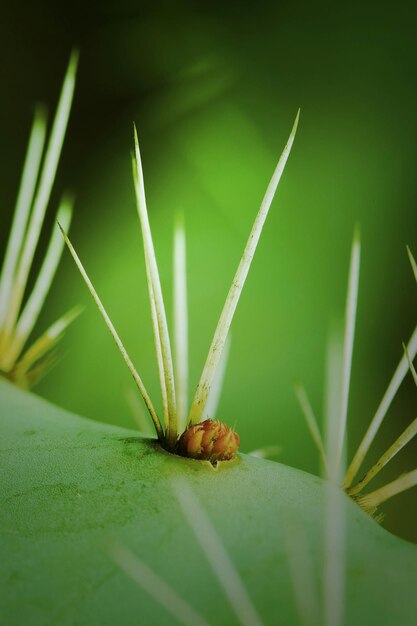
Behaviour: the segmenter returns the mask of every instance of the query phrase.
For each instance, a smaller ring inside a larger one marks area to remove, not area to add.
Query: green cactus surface
[[[0,379],[1,449],[1,597],[0,623],[5,626],[41,625],[80,626],[159,626],[178,623],[166,608],[126,574],[114,558],[115,547],[132,553],[209,624],[231,626],[240,622],[175,496],[175,480],[185,481],[218,534],[264,625],[299,624],[294,579],[290,574],[287,536],[294,520],[305,538],[318,608],[323,605],[323,533],[324,483],[316,477],[285,465],[242,455],[213,469],[208,463],[177,457],[162,450],[155,440],[141,438],[136,432],[98,423],[73,415],[11,385]],[[417,547],[386,532],[340,490],[338,494],[345,519],[346,541],[344,625],[392,625],[394,614],[396,626],[412,626],[417,612]]]

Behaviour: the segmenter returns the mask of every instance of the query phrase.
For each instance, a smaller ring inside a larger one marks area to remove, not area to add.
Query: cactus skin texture
[[[208,419],[197,424],[189,426],[182,434],[177,443],[177,454],[190,458],[209,461],[214,464],[220,461],[225,461],[233,459],[238,450],[240,442],[240,437],[233,429],[218,420],[212,420]]]

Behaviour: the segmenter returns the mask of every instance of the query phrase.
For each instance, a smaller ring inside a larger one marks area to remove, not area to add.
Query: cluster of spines
[[[26,345],[40,314],[61,258],[63,243],[58,231],[54,228],[42,265],[31,292],[24,303],[27,290],[29,276],[45,218],[62,148],[72,104],[78,58],[78,54],[75,50],[71,56],[61,92],[48,143],[45,148],[47,123],[45,107],[37,106],[30,136],[10,235],[0,276],[0,373],[22,387],[28,388],[37,383],[57,360],[56,346],[67,328],[80,312],[78,306],[66,313],[46,330],[28,349]],[[64,194],[57,212],[57,218],[68,230],[72,219],[73,199],[69,194]]]
[[[327,381],[327,391],[342,388],[338,400],[326,419],[328,435],[330,431],[336,432],[332,445],[326,451],[315,415],[305,390],[300,384],[296,384],[295,391],[309,429],[320,455],[326,477],[343,488],[365,511],[374,516],[382,503],[401,492],[417,485],[417,469],[407,473],[395,480],[372,492],[363,495],[362,491],[381,471],[397,453],[417,435],[417,418],[413,420],[357,483],[354,482],[369,450],[394,398],[406,375],[410,371],[417,386],[417,374],[412,363],[417,353],[417,326],[414,330],[407,344],[403,343],[403,354],[376,412],[347,470],[343,468],[342,459],[345,443],[345,436],[350,380],[359,280],[360,238],[357,228],[353,239],[346,310],[344,346],[340,350],[340,367],[336,364],[333,370],[339,369],[341,380]],[[417,282],[417,265],[408,246],[407,251],[414,276]],[[338,343],[338,339],[333,338],[333,344]]]
[[[133,176],[138,214],[142,232],[147,280],[163,410],[163,421],[159,416],[142,380],[128,354],[62,225],[61,231],[78,268],[139,389],[150,415],[160,443],[168,450],[173,452],[180,450],[183,455],[189,448],[194,458],[224,460],[231,458],[237,450],[239,439],[235,432],[216,421],[208,422],[204,427],[204,445],[198,447],[197,442],[201,432],[201,427],[194,428],[207,417],[206,408],[216,380],[216,373],[220,370],[230,327],[264,224],[294,141],[299,117],[298,112],[289,138],[272,177],[257,215],[224,305],[188,415],[186,411],[188,379],[185,255],[185,233],[182,225],[177,225],[175,233],[174,272],[175,316],[174,350],[171,349],[167,319],[147,209],[141,158],[136,128],[134,134]],[[210,445],[216,450],[212,453],[207,452]],[[212,442],[206,445],[206,437]]]

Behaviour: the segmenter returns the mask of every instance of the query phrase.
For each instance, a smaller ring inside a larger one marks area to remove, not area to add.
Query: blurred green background
[[[351,238],[355,221],[361,224],[363,248],[358,317],[348,429],[350,458],[376,408],[416,322],[417,291],[404,249],[407,242],[417,254],[416,209],[417,43],[410,3],[359,4],[268,2],[150,2],[121,0],[83,3],[39,2],[27,5],[3,3],[0,36],[2,97],[0,101],[1,155],[1,246],[4,250],[35,102],[42,101],[54,109],[72,45],[80,46],[81,55],[75,101],[51,205],[45,243],[61,191],[70,187],[78,196],[71,237],[152,396],[159,396],[142,249],[131,178],[132,120],[138,125],[151,221],[168,312],[171,317],[172,235],[176,212],[184,212],[187,230],[190,336],[190,393],[197,383],[221,308],[259,204],[289,132],[298,107],[302,110],[297,139],[269,217],[233,323],[231,353],[218,417],[238,427],[244,452],[273,443],[282,447],[279,461],[318,473],[318,459],[294,395],[293,380],[303,380],[319,417],[322,413],[326,341],[331,323],[343,316]],[[64,407],[97,420],[135,427],[125,396],[132,382],[68,254],[65,255],[36,333],[75,303],[84,303],[87,309],[65,338],[64,358],[36,391]],[[383,424],[369,459],[371,463],[415,416],[416,390],[409,375]],[[411,490],[384,506],[386,528],[416,541],[417,490]],[[380,483],[416,466],[416,446],[411,445],[383,471]]]

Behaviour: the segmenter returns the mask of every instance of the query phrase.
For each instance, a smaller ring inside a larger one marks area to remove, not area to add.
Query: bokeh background
[[[398,3],[268,2],[164,2],[104,0],[87,2],[2,3],[0,27],[1,230],[0,243],[3,251],[11,218],[35,102],[47,102],[52,116],[72,45],[80,46],[81,56],[74,106],[54,191],[44,241],[53,227],[53,213],[63,189],[74,189],[77,199],[71,237],[152,396],[159,395],[142,250],[131,176],[132,123],[135,119],[140,137],[150,215],[168,312],[171,318],[172,237],[175,214],[184,213],[187,233],[190,335],[190,394],[196,385],[221,308],[259,204],[299,106],[302,110],[298,136],[267,223],[232,328],[232,347],[218,416],[238,427],[244,452],[273,443],[281,446],[280,461],[313,472],[319,472],[318,459],[293,392],[293,380],[304,381],[318,416],[322,415],[326,341],[331,324],[343,316],[350,248],[355,221],[361,224],[363,247],[357,329],[348,427],[350,459],[402,354],[401,342],[408,339],[416,323],[417,291],[404,249],[407,242],[416,253],[417,60],[416,17],[409,3]],[[77,302],[87,307],[65,339],[64,358],[37,390],[42,396],[92,419],[136,427],[125,397],[132,382],[68,254],[65,255],[36,333]],[[372,462],[416,415],[417,392],[409,375],[382,427],[368,460]],[[386,528],[416,541],[417,494],[415,488],[384,506]],[[411,445],[383,471],[382,482],[416,466],[416,446]]]

